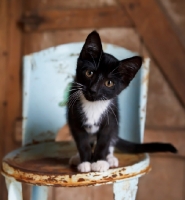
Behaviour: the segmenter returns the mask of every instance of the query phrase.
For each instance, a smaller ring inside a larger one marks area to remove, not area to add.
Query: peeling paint
[[[32,56],[31,63],[31,69],[34,70],[36,69],[36,63],[34,59],[33,58]]]
[[[114,194],[113,192],[114,196],[114,200],[135,200],[138,187],[137,185],[138,183],[138,178],[134,178],[136,179],[131,179],[126,181],[115,183],[114,183],[113,188]]]
[[[78,58],[79,54],[79,53],[74,54],[76,53],[71,53],[69,56],[73,57],[71,56],[77,56]]]
[[[118,181],[141,176],[142,175],[150,171],[149,161],[149,157],[144,154],[132,155],[124,154],[116,152],[116,155],[120,162],[120,166],[117,168],[112,168],[105,172],[99,172],[79,173],[76,167],[69,167],[68,163],[71,156],[75,154],[77,150],[74,143],[70,142],[50,142],[46,143],[42,143],[23,147],[7,155],[3,160],[2,169],[2,173],[7,176],[13,177],[18,181],[27,183],[32,184],[41,185],[56,186],[69,187],[86,186],[106,184],[113,183]]]
[[[9,177],[5,175],[7,190],[8,188],[8,200],[23,200],[22,193],[22,185],[21,183],[16,181],[14,178],[10,177]]]
[[[148,82],[149,76],[148,72],[145,76],[144,78],[143,76],[142,83],[143,84],[145,84],[143,83]]]

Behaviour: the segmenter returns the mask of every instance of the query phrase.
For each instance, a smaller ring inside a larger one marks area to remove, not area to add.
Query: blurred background
[[[21,95],[22,87],[22,56],[50,47],[65,43],[83,41],[90,32],[95,29],[99,32],[103,42],[115,44],[139,53],[143,56],[149,56],[151,59],[151,64],[145,136],[145,141],[157,141],[173,143],[179,151],[178,155],[164,154],[155,154],[151,155],[152,172],[140,179],[137,200],[185,200],[185,84],[185,0],[95,0],[91,1],[85,0],[70,0],[66,1],[58,0],[29,0],[25,1],[21,0],[0,0],[0,161],[7,152],[21,146],[21,117],[22,99]],[[49,200],[69,199],[82,200],[90,200],[113,199],[112,186],[108,186],[80,188],[49,188]],[[5,186],[4,179],[1,175],[0,180],[0,199],[3,200],[7,199],[7,192]],[[24,184],[24,199],[27,200],[30,192],[30,188]]]

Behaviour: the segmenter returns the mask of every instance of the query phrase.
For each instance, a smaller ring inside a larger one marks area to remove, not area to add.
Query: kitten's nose
[[[97,93],[98,89],[96,84],[93,84],[90,88],[90,92],[93,94]]]
[[[93,87],[90,88],[90,93],[93,94],[97,93],[97,89]]]

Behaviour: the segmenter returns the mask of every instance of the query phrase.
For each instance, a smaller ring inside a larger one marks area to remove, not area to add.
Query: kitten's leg
[[[94,161],[91,165],[91,169],[92,171],[96,171],[100,172],[107,171],[109,168],[109,164],[106,160],[106,157],[108,153],[109,144],[110,138],[108,134],[100,135],[99,133],[97,143],[94,151],[93,160]]]
[[[118,167],[119,163],[118,159],[115,157],[113,153],[114,153],[114,148],[115,147],[111,146],[109,148],[109,153],[106,158],[106,159],[108,162],[110,167]]]
[[[80,156],[78,152],[77,154],[71,157],[69,161],[70,166],[71,165],[75,165],[76,167],[79,163],[80,165]]]
[[[87,172],[91,171],[91,153],[92,155],[91,150],[91,146],[90,146],[88,134],[85,132],[79,132],[75,131],[74,134],[72,130],[73,136],[74,138],[80,155],[80,159],[81,163],[79,164],[77,168],[78,168],[78,171],[83,172]]]

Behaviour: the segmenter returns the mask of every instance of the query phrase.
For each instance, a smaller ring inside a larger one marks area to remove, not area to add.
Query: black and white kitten
[[[79,153],[71,158],[70,164],[78,164],[78,169],[80,172],[99,171],[105,171],[109,169],[109,167],[118,167],[118,159],[113,155],[114,147],[126,153],[162,152],[166,152],[167,151],[175,153],[177,150],[171,144],[159,143],[153,143],[137,144],[123,140],[118,137],[118,128],[117,120],[119,120],[118,107],[118,101],[117,96],[127,87],[142,65],[142,58],[138,56],[133,57],[120,61],[111,55],[103,52],[101,41],[98,32],[94,31],[89,34],[81,51],[77,62],[76,77],[71,89],[68,104],[68,121],[70,129],[77,146]]]

